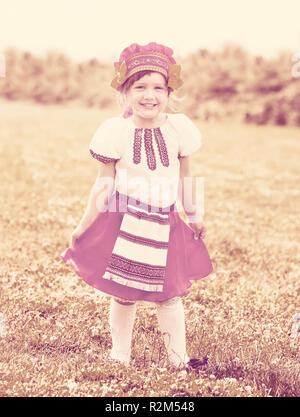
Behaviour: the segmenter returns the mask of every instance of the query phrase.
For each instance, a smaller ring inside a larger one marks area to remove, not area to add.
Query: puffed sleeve
[[[122,145],[121,147],[122,139],[122,129],[121,122],[120,118],[116,117],[111,117],[103,122],[98,128],[93,136],[89,146],[89,149],[91,156],[101,162],[106,163],[112,162],[120,159],[122,152]]]
[[[187,156],[192,154],[201,147],[202,142],[202,138],[201,134],[199,130],[192,120],[184,114],[177,114],[178,118],[177,123],[179,134],[179,141],[178,158],[182,157]]]

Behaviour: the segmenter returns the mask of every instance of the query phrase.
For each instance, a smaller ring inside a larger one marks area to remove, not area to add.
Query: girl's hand
[[[191,227],[194,232],[194,239],[197,240],[198,240],[199,236],[202,240],[206,236],[207,230],[207,229],[203,221],[199,222],[188,222],[189,226]]]
[[[86,230],[80,225],[78,225],[74,230],[71,235],[70,242],[70,246],[74,248],[75,242],[84,232]]]

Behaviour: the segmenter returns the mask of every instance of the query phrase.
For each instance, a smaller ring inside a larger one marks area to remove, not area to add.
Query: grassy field
[[[86,206],[89,192],[97,173],[97,161],[89,157],[88,148],[91,137],[101,121],[112,114],[71,106],[59,107],[0,101],[1,221],[1,277],[0,312],[2,319],[0,339],[0,396],[223,396],[245,396],[300,396],[299,339],[290,338],[293,315],[299,311],[299,278],[300,266],[299,243],[300,229],[299,178],[300,130],[296,128],[246,126],[231,122],[217,123],[197,123],[203,134],[203,147],[193,158],[194,175],[205,177],[205,216],[208,232],[205,242],[213,260],[214,274],[192,285],[190,294],[184,298],[186,315],[188,351],[191,356],[209,355],[208,371],[201,374],[181,372],[170,373],[164,363],[165,353],[154,307],[139,304],[134,328],[132,362],[129,368],[107,364],[103,358],[111,346],[108,322],[108,301],[99,299],[91,288],[60,260],[60,255],[68,245],[70,235],[80,219]]]

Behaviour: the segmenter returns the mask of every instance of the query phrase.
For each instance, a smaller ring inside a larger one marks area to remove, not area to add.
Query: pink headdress
[[[119,61],[114,63],[115,71],[115,78],[111,81],[111,86],[119,91],[122,84],[132,75],[140,71],[147,70],[157,71],[165,76],[168,81],[168,86],[175,90],[179,88],[184,84],[180,77],[181,66],[177,64],[175,60],[172,56],[173,50],[166,46],[152,42],[146,45],[139,45],[136,43],[131,44],[131,45],[123,50],[120,56]]]

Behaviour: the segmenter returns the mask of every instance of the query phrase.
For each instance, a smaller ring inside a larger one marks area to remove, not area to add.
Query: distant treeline
[[[238,45],[228,44],[216,52],[200,49],[178,61],[182,66],[182,76],[185,82],[184,86],[175,94],[183,98],[180,109],[192,117],[204,120],[217,119],[221,120],[226,117],[235,117],[247,123],[300,126],[300,72],[295,71],[295,65],[292,52],[283,52],[271,59],[252,55]],[[0,79],[0,96],[10,100],[32,100],[41,104],[64,103],[75,100],[87,105],[106,109],[116,105],[116,93],[109,85],[114,76],[113,63],[101,61],[95,58],[79,63],[73,61],[67,56],[57,51],[50,51],[43,57],[36,56],[30,52],[9,48],[3,52],[6,65],[6,76]]]

